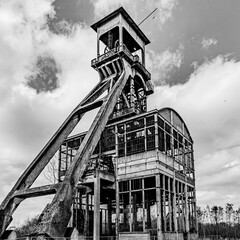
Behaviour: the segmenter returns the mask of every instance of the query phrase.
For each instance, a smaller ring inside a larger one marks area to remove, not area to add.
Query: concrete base
[[[166,233],[162,233],[162,239],[165,240],[197,240],[198,238],[198,234],[194,233],[188,233],[184,238],[184,234],[182,233],[172,233],[164,232]]]
[[[129,233],[130,232],[126,233],[119,233],[119,240],[141,240],[139,239],[144,240],[150,240],[150,233],[148,232],[137,233],[133,232]]]
[[[163,236],[163,240],[184,240],[183,233],[164,233],[162,234]]]
[[[188,240],[197,240],[198,238],[198,234],[196,233],[192,233],[188,235],[190,236],[189,237]]]

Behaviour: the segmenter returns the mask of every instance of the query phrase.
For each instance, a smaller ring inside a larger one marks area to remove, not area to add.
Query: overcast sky
[[[140,26],[151,42],[147,47],[147,69],[152,73],[152,80],[155,86],[155,94],[149,98],[148,109],[172,107],[180,114],[186,123],[194,140],[197,198],[198,206],[234,204],[235,208],[240,206],[239,202],[240,196],[239,186],[240,178],[240,75],[240,13],[240,0],[163,0],[159,1],[149,0],[145,1],[137,0],[55,0],[1,0],[0,5],[0,145],[0,201],[2,201],[18,178],[58,128],[70,112],[98,81],[98,73],[90,67],[90,62],[96,55],[96,34],[89,26],[120,6],[124,7],[136,22],[140,23],[154,8],[159,8]],[[19,220],[15,220],[14,224],[21,222],[22,217],[32,216],[41,210],[46,203],[42,200],[27,200],[16,214]]]

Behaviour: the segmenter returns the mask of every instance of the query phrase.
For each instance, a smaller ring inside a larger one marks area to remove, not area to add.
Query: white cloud
[[[238,188],[237,184],[240,180],[239,176],[240,164],[239,158],[240,150],[238,146],[240,141],[240,136],[238,130],[240,127],[240,94],[239,96],[240,83],[239,79],[240,73],[240,62],[220,56],[211,61],[207,61],[197,68],[190,77],[188,82],[182,85],[172,86],[160,86],[155,88],[155,93],[150,99],[150,105],[152,108],[171,107],[178,111],[185,121],[189,129],[194,141],[195,159],[197,182],[198,202],[202,205],[209,203],[219,204],[223,204],[230,200],[237,205],[239,197]],[[218,198],[221,195],[227,198],[222,197]]]
[[[179,69],[181,65],[183,62],[184,56],[183,54],[184,46],[182,45],[181,44],[175,52],[171,51],[168,49],[164,51],[164,52],[160,54],[156,53],[153,51],[149,50],[146,55],[146,61],[147,69],[151,72],[152,78],[152,80],[156,86],[157,85],[168,84],[168,81],[171,77],[173,72]]]
[[[99,80],[97,72],[91,68],[90,61],[96,56],[96,33],[91,29],[84,25],[76,25],[72,30],[71,34],[55,34],[49,30],[47,23],[48,17],[54,17],[54,9],[50,0],[36,1],[28,0],[10,1],[1,1],[0,6],[0,47],[1,56],[0,61],[0,130],[1,134],[0,139],[0,182],[5,185],[0,194],[0,203],[18,178],[46,143],[72,110],[89,91]],[[35,61],[37,57],[46,54],[54,59],[61,70],[58,74],[58,79],[61,86],[52,93],[44,93],[38,94],[32,89],[26,86],[26,77],[30,75]],[[33,210],[37,206],[32,206]]]
[[[152,16],[154,16],[158,19],[160,24],[157,25],[161,28],[162,25],[166,23],[170,20],[173,19],[173,10],[178,6],[179,2],[179,0],[151,0],[149,1],[144,2],[146,5],[146,7],[149,11],[149,13],[155,9],[156,7],[157,9],[157,10],[155,14]]]
[[[120,7],[125,5],[125,6],[131,2],[132,1],[126,0],[114,0],[116,1],[108,0],[95,0],[91,1],[93,2],[95,10],[94,11],[96,17],[100,19],[101,18],[109,14],[113,11]]]
[[[211,46],[213,46],[217,45],[218,41],[214,38],[203,38],[201,44],[202,44],[202,48],[206,50]]]
[[[173,17],[172,14],[173,9],[178,5],[179,1],[177,0],[161,0],[159,3],[158,8],[159,6],[159,11],[160,23],[163,24],[167,22],[167,21]]]
[[[93,4],[94,8],[94,14],[96,19],[99,20],[104,17],[106,16],[115,10],[121,7],[122,7],[126,10],[133,20],[137,22],[141,20],[138,19],[138,11],[135,10],[139,8],[139,4],[141,4],[141,1],[131,0],[113,0],[115,1],[109,0],[91,0]]]
[[[146,1],[140,0],[142,1],[136,0],[113,0],[115,1],[109,0],[92,0],[92,2],[94,6],[94,10],[95,16],[99,19],[105,16],[118,8],[122,6],[127,10],[131,17],[135,20],[141,21],[143,19],[137,19],[138,17],[138,13],[135,9],[141,9],[144,4],[144,6],[145,10],[146,8],[150,14],[155,8],[159,8],[158,9],[154,15],[159,21],[160,23],[160,27],[173,17],[172,13],[174,8],[179,4],[179,0],[150,0]]]

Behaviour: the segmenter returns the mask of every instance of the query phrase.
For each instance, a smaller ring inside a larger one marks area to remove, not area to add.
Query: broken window
[[[155,127],[150,127],[146,129],[147,137],[147,150],[151,150],[155,149]]]
[[[144,152],[145,150],[145,131],[143,130],[139,130],[141,131],[131,132],[133,133],[128,133],[126,137],[127,139],[127,155],[135,154],[137,153]]]

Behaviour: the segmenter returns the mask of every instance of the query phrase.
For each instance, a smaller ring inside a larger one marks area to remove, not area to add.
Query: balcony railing
[[[103,155],[102,154],[101,158],[94,158],[89,160],[88,164],[84,173],[86,175],[90,175],[94,172],[96,168],[100,168],[98,169],[106,172],[113,173],[114,173],[114,166],[112,161],[112,157],[111,156]]]
[[[99,57],[94,59],[91,61],[91,65],[94,69],[99,62],[100,64],[107,61],[107,60],[115,55],[119,55],[123,53],[131,62],[131,63],[136,64],[134,65],[147,76],[147,80],[151,78],[151,74],[147,71],[140,61],[140,59],[138,55],[132,55],[132,54],[124,44],[114,48],[103,54],[98,56]]]

